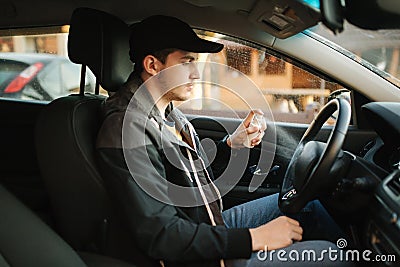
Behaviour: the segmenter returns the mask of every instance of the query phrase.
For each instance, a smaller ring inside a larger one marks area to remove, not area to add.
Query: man
[[[257,251],[281,249],[314,249],[318,252],[334,246],[326,241],[314,241],[294,243],[305,238],[317,237],[323,230],[323,226],[332,228],[330,232],[336,232],[336,227],[318,202],[309,203],[303,215],[298,216],[303,225],[297,220],[282,215],[278,208],[276,195],[254,201],[223,212],[218,188],[213,183],[214,178],[206,156],[193,127],[179,110],[173,108],[171,102],[188,100],[195,80],[200,78],[196,63],[197,53],[215,53],[222,50],[224,45],[200,39],[187,24],[175,18],[164,16],[152,16],[135,25],[132,29],[130,41],[130,56],[136,67],[123,87],[106,101],[104,107],[105,119],[98,136],[97,145],[103,173],[111,193],[128,224],[132,235],[140,251],[150,258],[148,262],[141,262],[142,266],[155,266],[159,263],[166,266],[265,266],[271,263],[257,259]],[[248,136],[258,132],[250,141],[251,146],[259,145],[264,134],[265,122],[258,126],[249,126],[254,114],[263,114],[258,110],[253,110],[234,133],[218,143],[217,161],[225,157],[232,149],[241,148]],[[274,258],[274,264],[283,263]]]

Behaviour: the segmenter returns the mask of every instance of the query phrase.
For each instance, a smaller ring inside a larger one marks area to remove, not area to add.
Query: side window
[[[180,105],[180,109],[187,114],[226,117],[241,117],[248,113],[250,103],[259,101],[261,97],[269,106],[275,121],[281,122],[310,123],[318,112],[327,101],[330,93],[344,87],[339,84],[324,79],[264,49],[234,38],[201,32],[202,38],[207,38],[224,43],[225,47],[219,54],[200,55],[199,61],[206,61],[204,68],[200,67],[201,75],[211,81],[196,86],[192,93],[193,98],[197,101],[189,101]],[[251,98],[248,79],[252,82],[259,92]],[[224,81],[236,85],[243,84],[242,88],[238,85],[238,89],[232,90],[223,85]],[[215,63],[229,66],[224,69]]]
[[[55,64],[50,63],[43,71],[38,72],[37,77],[38,82],[40,86],[41,87],[36,89],[41,90],[39,89],[43,90],[42,94],[46,93],[48,95],[44,96],[44,100],[48,100],[56,98],[60,96],[62,91],[61,76],[61,69],[59,64]],[[25,89],[22,90],[26,90],[26,87]]]
[[[72,93],[78,93],[80,85],[80,78],[81,66],[77,64],[73,64],[69,61],[65,61],[61,66],[62,80],[61,85],[62,83],[63,95],[66,95]],[[94,93],[95,78],[88,68],[86,70],[85,88],[85,92]]]
[[[20,29],[0,31],[0,97],[24,100],[30,100],[49,101],[79,91],[81,66],[70,62],[67,55],[67,44],[68,26],[62,26],[60,27],[52,27],[29,29]],[[86,92],[93,92],[95,85],[95,79],[93,74],[87,68],[86,87]]]

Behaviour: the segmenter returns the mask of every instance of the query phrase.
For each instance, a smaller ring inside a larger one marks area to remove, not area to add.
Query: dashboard
[[[368,120],[373,128],[380,137],[370,146],[372,146],[365,155],[364,159],[368,160],[375,163],[382,168],[389,172],[399,169],[400,165],[400,103],[382,102],[373,102],[363,106],[363,111]]]
[[[381,266],[397,266],[400,259],[400,103],[375,102],[363,105],[363,111],[374,130],[378,133],[379,137],[370,144],[364,156],[365,159],[378,165],[389,173],[378,186],[376,190],[371,204],[369,207],[368,218],[366,224],[367,234],[366,246],[379,255],[396,255],[396,262],[382,262]]]

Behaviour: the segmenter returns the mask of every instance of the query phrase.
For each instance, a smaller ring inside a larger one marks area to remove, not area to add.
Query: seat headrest
[[[109,14],[105,12],[89,8],[78,8],[73,11],[70,23],[70,29],[68,39],[68,53],[71,61],[78,64],[83,64],[89,67],[96,77],[103,88],[108,91],[116,91],[126,80],[133,69],[133,65],[129,58],[129,28],[127,24],[116,16]]]

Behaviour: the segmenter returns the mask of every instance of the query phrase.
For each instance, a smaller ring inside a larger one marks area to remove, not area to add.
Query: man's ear
[[[162,70],[162,63],[155,57],[151,55],[147,55],[143,60],[143,67],[144,71],[148,73],[150,76],[154,76],[155,75]]]

